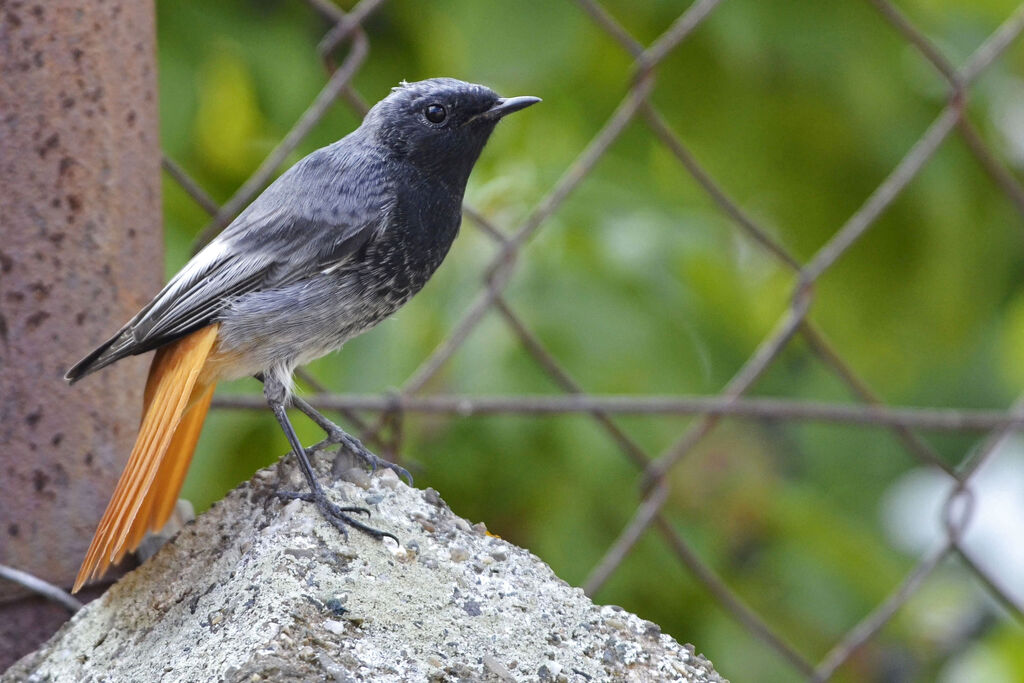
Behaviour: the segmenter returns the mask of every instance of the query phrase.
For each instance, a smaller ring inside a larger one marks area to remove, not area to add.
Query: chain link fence
[[[619,46],[632,62],[632,78],[614,112],[547,193],[518,225],[499,226],[470,205],[464,207],[467,220],[494,241],[497,250],[485,271],[477,294],[445,339],[394,392],[375,396],[334,394],[306,373],[300,376],[314,391],[308,402],[321,409],[342,413],[386,458],[401,458],[404,416],[418,412],[467,416],[478,414],[588,415],[641,474],[643,484],[633,516],[583,582],[587,594],[594,594],[613,577],[647,531],[655,532],[683,566],[727,613],[807,681],[828,681],[859,649],[874,638],[947,560],[958,561],[1013,619],[1024,624],[1024,608],[967,550],[961,540],[977,505],[971,479],[1007,436],[1024,425],[1024,399],[1004,412],[913,408],[885,405],[808,317],[815,304],[815,284],[857,244],[923,169],[945,140],[958,135],[993,182],[1024,215],[1024,189],[987,147],[966,110],[971,87],[1024,31],[1024,5],[1017,9],[958,67],[895,6],[886,0],[865,0],[879,15],[879,30],[892,30],[931,65],[948,86],[948,103],[861,207],[804,263],[738,204],[700,164],[652,101],[660,66],[724,1],[697,0],[649,44],[640,43],[598,0],[575,0],[575,6]],[[583,182],[625,130],[640,121],[749,241],[793,274],[797,283],[785,313],[717,396],[601,396],[588,393],[515,311],[505,296],[524,247]],[[723,418],[828,422],[888,430],[912,458],[947,477],[952,486],[942,511],[943,542],[922,556],[898,586],[858,623],[851,624],[821,659],[810,659],[801,643],[788,642],[778,628],[751,608],[695,550],[693,545],[665,515],[672,470],[712,433]],[[228,201],[219,206],[173,159],[163,159],[164,170],[212,217],[198,240],[197,249],[227,225],[271,180],[325,113],[339,101],[361,116],[369,107],[351,83],[368,58],[369,39],[363,24],[387,0],[362,0],[348,13],[326,0],[305,0],[332,25],[318,46],[329,76],[321,91],[255,172]],[[560,396],[456,396],[425,393],[428,383],[456,354],[487,314],[499,315],[546,376],[565,393]],[[798,338],[859,401],[855,404],[752,398],[747,394],[793,341]],[[682,415],[698,417],[664,453],[648,453],[616,421],[625,415]],[[918,434],[922,430],[988,434],[953,467]],[[260,396],[217,396],[213,406],[225,409],[265,409]]]
[[[501,227],[467,204],[464,215],[498,245],[496,253],[484,272],[479,292],[444,341],[418,367],[396,393],[374,396],[332,394],[308,375],[303,378],[316,389],[310,403],[345,415],[390,457],[400,457],[403,415],[420,412],[460,415],[496,413],[589,415],[643,475],[644,485],[634,515],[590,573],[583,586],[592,595],[610,580],[647,530],[656,531],[682,564],[728,613],[808,681],[827,681],[905,605],[945,560],[955,557],[1016,620],[1024,623],[1024,609],[974,559],[960,541],[976,507],[970,479],[1002,440],[1024,422],[1024,403],[1003,413],[912,409],[885,405],[808,318],[814,304],[815,284],[858,242],[927,164],[946,139],[959,134],[991,179],[1024,215],[1024,189],[988,149],[965,110],[971,86],[1024,31],[1024,5],[1007,18],[959,68],[894,5],[886,0],[867,0],[889,26],[932,65],[948,85],[948,104],[889,174],[856,211],[806,263],[799,260],[728,195],[694,157],[651,100],[660,65],[722,4],[722,0],[697,0],[648,45],[638,42],[598,0],[576,0],[576,5],[632,59],[632,80],[616,109],[549,191],[518,225]],[[591,396],[527,326],[504,297],[522,250],[594,169],[607,151],[634,121],[641,121],[745,236],[795,275],[797,283],[786,312],[717,397]],[[943,506],[944,543],[922,557],[892,593],[858,623],[851,625],[825,656],[815,662],[749,606],[701,557],[663,513],[670,487],[668,474],[713,431],[723,417],[834,421],[888,429],[912,457],[946,475],[954,485]],[[226,203],[219,207],[169,158],[163,166],[213,218],[201,235],[201,243],[213,236],[258,194],[332,104],[339,99],[361,116],[368,106],[350,84],[368,56],[368,39],[362,24],[385,0],[363,0],[348,14],[325,0],[307,0],[314,9],[334,24],[318,46],[330,75],[321,92],[259,168]],[[489,312],[499,314],[539,366],[564,393],[564,398],[528,396],[479,397],[423,394],[430,380],[456,355],[473,330]],[[861,406],[744,398],[747,393],[797,336],[861,402]],[[649,454],[616,423],[617,414],[672,414],[701,416],[667,450]],[[948,465],[914,430],[989,431],[985,444],[970,451],[955,467]],[[261,397],[218,397],[215,407],[264,409]],[[346,47],[345,58],[338,65],[332,55]],[[376,423],[360,416],[377,413]]]

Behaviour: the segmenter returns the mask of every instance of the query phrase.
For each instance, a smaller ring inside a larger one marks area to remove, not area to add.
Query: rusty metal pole
[[[138,419],[146,359],[130,359],[69,388],[62,379],[63,371],[128,319],[160,286],[163,274],[154,7],[149,0],[0,0],[0,491],[0,561],[62,586],[69,586],[131,446]],[[31,650],[68,617],[65,611],[0,580],[0,672],[17,656]]]

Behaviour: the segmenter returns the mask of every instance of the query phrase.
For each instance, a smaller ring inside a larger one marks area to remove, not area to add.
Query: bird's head
[[[403,83],[372,108],[363,123],[363,128],[394,155],[413,164],[417,168],[464,186],[471,170],[494,128],[503,117],[540,101],[537,97],[502,98],[489,88],[449,78],[436,78],[412,83]]]

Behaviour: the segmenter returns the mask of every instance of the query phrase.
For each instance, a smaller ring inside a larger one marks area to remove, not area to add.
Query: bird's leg
[[[388,537],[398,541],[394,535],[371,527],[351,517],[348,513],[357,513],[369,515],[369,511],[360,507],[341,507],[330,501],[317,479],[306,453],[286,414],[285,391],[280,382],[272,378],[266,378],[264,385],[265,396],[287,439],[310,488],[310,492],[277,491],[276,495],[282,499],[291,500],[296,499],[314,503],[324,517],[347,537],[348,527],[353,527],[376,538]]]
[[[391,470],[406,481],[409,486],[413,485],[412,475],[405,468],[377,456],[367,449],[359,439],[349,434],[318,411],[310,404],[297,396],[292,396],[292,405],[306,415],[326,433],[330,442],[340,444],[352,454],[363,460],[373,472],[379,467],[384,467]]]

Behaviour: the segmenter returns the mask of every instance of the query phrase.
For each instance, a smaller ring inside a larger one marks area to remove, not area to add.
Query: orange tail
[[[128,552],[135,549],[148,531],[160,529],[167,521],[175,505],[199,435],[214,389],[213,382],[201,380],[202,371],[217,336],[218,326],[212,324],[158,350],[151,365],[144,398],[143,415],[138,437],[127,464],[93,538],[71,592],[77,592],[86,582],[99,578]]]

